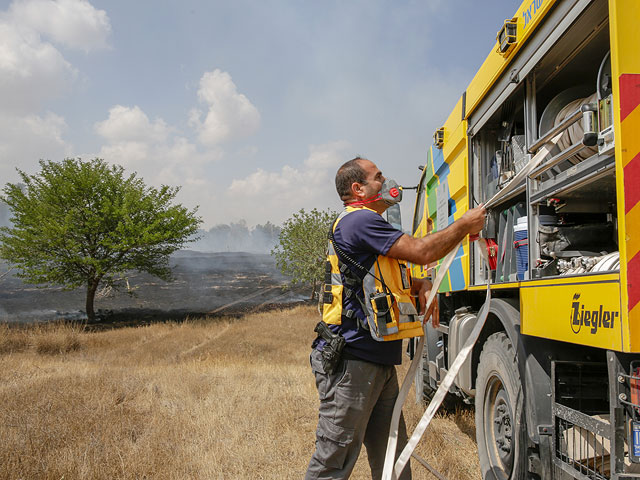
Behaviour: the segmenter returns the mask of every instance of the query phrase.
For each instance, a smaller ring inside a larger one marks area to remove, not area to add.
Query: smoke
[[[220,224],[213,227],[207,231],[201,229],[198,233],[201,239],[189,245],[187,249],[204,252],[238,252],[261,253],[270,253],[271,249],[277,244],[281,228],[269,222],[263,225],[257,225],[250,229],[244,220],[240,220],[238,223]]]
[[[186,249],[203,252],[229,252],[268,253],[273,249],[278,242],[281,228],[268,221],[264,224],[249,228],[245,220],[234,223],[217,225],[208,230],[199,230],[197,236],[201,238],[193,243],[187,245]],[[0,226],[12,227],[11,212],[6,203],[0,200]]]

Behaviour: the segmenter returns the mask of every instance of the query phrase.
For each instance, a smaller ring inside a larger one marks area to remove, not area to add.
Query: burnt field
[[[304,301],[309,293],[305,291],[285,289],[288,279],[277,270],[274,260],[270,255],[238,252],[207,253],[190,251],[180,251],[173,255],[170,262],[173,272],[174,282],[165,282],[149,275],[131,272],[123,282],[119,292],[103,290],[96,295],[95,305],[101,324],[133,322],[137,324],[161,320],[180,320],[188,317],[241,315],[250,312],[297,304]],[[34,285],[25,284],[11,271],[0,279],[0,322],[29,322],[65,319],[76,320],[86,320],[84,312],[85,294],[84,290],[65,291],[58,287],[40,288]],[[6,265],[0,263],[0,275],[7,270]]]

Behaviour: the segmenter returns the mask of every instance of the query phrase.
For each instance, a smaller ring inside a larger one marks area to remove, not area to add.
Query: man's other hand
[[[411,289],[412,295],[417,296],[419,304],[419,314],[424,316],[423,324],[425,323],[431,318],[433,327],[436,328],[439,326],[439,308],[437,296],[434,299],[429,309],[425,315],[425,308],[431,291],[433,286],[431,282],[427,279],[415,279],[414,277]]]
[[[487,211],[482,204],[477,207],[469,210],[463,214],[463,215],[460,219],[465,225],[470,235],[478,234],[484,227],[487,214]]]

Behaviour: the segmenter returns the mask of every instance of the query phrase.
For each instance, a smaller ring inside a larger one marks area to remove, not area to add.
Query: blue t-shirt
[[[404,233],[393,227],[376,212],[366,209],[352,211],[340,220],[334,232],[334,238],[337,246],[353,259],[369,270],[378,255],[386,255],[390,248]],[[328,325],[334,332],[342,334],[346,342],[345,351],[357,358],[380,364],[391,365],[402,364],[402,340],[380,342],[373,339],[369,331],[364,329],[360,324],[360,319],[366,323],[366,316],[355,296],[348,298],[343,298],[343,311],[353,309],[356,315],[349,319],[343,316],[341,325]],[[364,277],[365,273],[343,258],[338,253],[338,257],[360,278]],[[324,345],[324,340],[316,340],[313,346],[321,351]],[[361,283],[355,290],[360,299],[364,300]],[[342,275],[342,282],[346,285],[344,275]]]

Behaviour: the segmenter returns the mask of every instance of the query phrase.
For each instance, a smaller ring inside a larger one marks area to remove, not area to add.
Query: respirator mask
[[[398,203],[402,200],[402,187],[397,184],[398,183],[391,179],[386,179],[383,183],[381,191],[379,196],[389,207]]]
[[[350,206],[363,206],[377,201],[382,199],[389,207],[398,203],[402,200],[402,187],[397,184],[398,183],[391,179],[384,179],[380,193],[361,201],[349,203]]]

